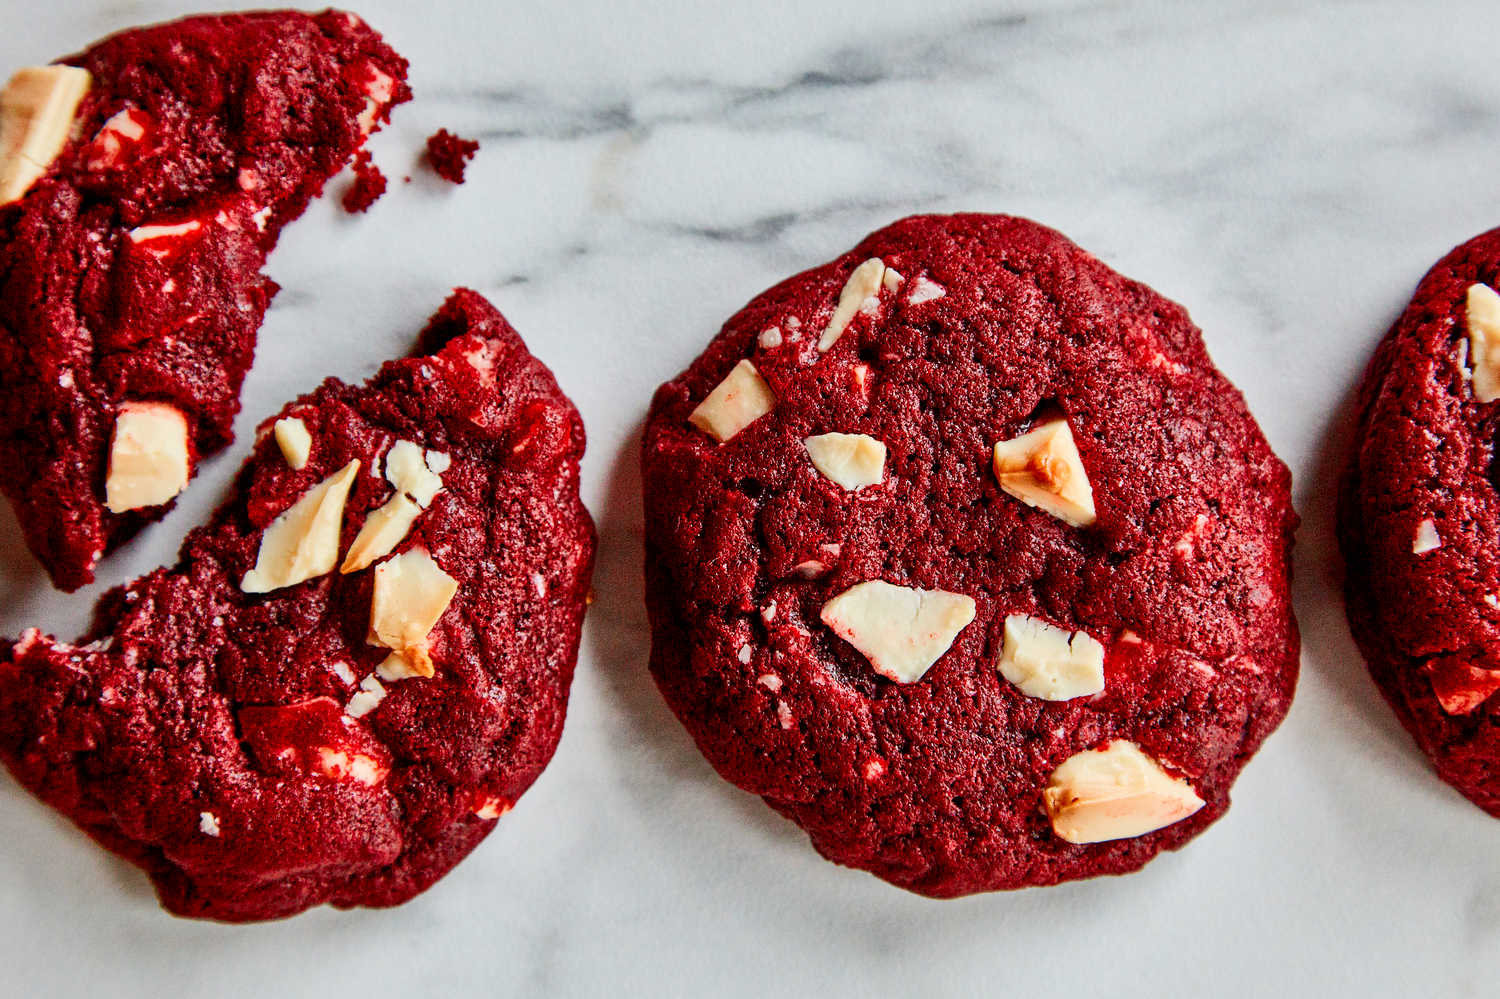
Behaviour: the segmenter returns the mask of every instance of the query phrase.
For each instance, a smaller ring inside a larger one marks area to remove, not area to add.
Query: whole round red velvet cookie
[[[802,825],[823,855],[926,895],[949,896],[1135,870],[1161,850],[1179,847],[1225,811],[1233,778],[1286,712],[1296,683],[1298,640],[1288,594],[1292,514],[1286,469],[1271,452],[1236,390],[1216,371],[1185,311],[1037,224],[1001,215],[911,217],[876,233],[836,261],[786,280],[739,311],[691,368],[656,393],[643,446],[652,673],[665,697],[719,773]]]
[[[1494,444],[1500,409],[1500,232],[1493,230],[1453,250],[1424,277],[1408,307],[1376,351],[1360,393],[1358,431],[1340,497],[1339,536],[1346,564],[1346,605],[1352,631],[1384,696],[1443,778],[1492,815],[1500,816],[1500,623],[1500,495],[1497,491]]]
[[[268,421],[232,495],[208,525],[189,534],[179,563],[105,595],[85,644],[69,645],[30,630],[0,655],[0,758],[25,786],[152,876],[164,905],[175,913],[238,921],[286,916],[316,904],[380,906],[400,903],[428,887],[476,846],[547,765],[562,730],[594,551],[593,527],[577,495],[584,432],[576,409],[499,313],[474,292],[458,291],[430,322],[418,357],[390,362],[363,388],[330,380]]]

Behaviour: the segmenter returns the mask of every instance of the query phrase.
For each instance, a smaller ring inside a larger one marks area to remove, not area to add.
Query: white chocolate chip
[[[312,444],[312,438],[303,420],[295,416],[276,420],[273,430],[276,442],[289,466],[298,470],[304,468],[309,458]]]
[[[214,813],[209,811],[201,811],[199,817],[199,830],[205,835],[216,838],[220,836],[220,827],[218,819]]]
[[[757,682],[768,690],[774,693],[780,691],[783,686],[783,682],[780,677],[773,674],[762,674],[757,678]]]
[[[870,258],[856,267],[847,280],[833,314],[818,342],[818,350],[825,353],[841,338],[849,323],[864,306],[867,300],[879,295],[886,267],[880,258]]]
[[[399,651],[393,651],[377,666],[376,673],[380,679],[389,682],[395,682],[405,679],[433,676],[434,672],[431,668],[430,658],[409,655]]]
[[[1002,489],[1019,500],[1077,527],[1085,527],[1095,522],[1096,514],[1092,490],[1069,425],[1065,419],[1054,419],[1013,440],[997,442],[994,449],[993,469]]]
[[[457,582],[440,568],[424,548],[413,548],[376,566],[371,612],[370,643],[408,654],[412,667],[426,676],[432,676],[432,666],[424,651],[428,635],[446,610],[457,591]]]
[[[829,433],[806,438],[803,443],[815,468],[826,478],[847,490],[857,490],[863,487],[877,484],[882,480],[887,446],[881,441],[864,434]]]
[[[919,276],[913,282],[907,297],[908,304],[917,305],[942,298],[946,295],[946,288],[924,276]]]
[[[114,513],[160,505],[169,501],[185,488],[190,474],[190,462],[187,421],[181,411],[168,404],[152,402],[124,402],[114,425],[106,482],[106,507]]]
[[[406,493],[420,506],[425,508],[442,488],[442,479],[427,464],[421,447],[411,441],[398,440],[385,455],[385,477],[398,491]]]
[[[761,611],[761,615],[763,622],[769,625],[775,619],[777,610],[777,602],[771,599]]]
[[[887,267],[883,273],[882,284],[884,288],[894,294],[899,291],[901,286],[904,281],[904,277],[898,272],[891,268]]]
[[[758,341],[760,348],[769,350],[781,346],[783,342],[782,334],[779,328],[773,326],[763,331],[759,334]]]
[[[915,683],[948,650],[959,633],[973,620],[977,606],[970,596],[939,590],[925,590],[895,585],[881,580],[870,580],[855,585],[823,605],[819,616],[831,629],[865,655],[876,672],[899,683]]]
[[[425,455],[425,462],[430,471],[438,475],[445,473],[451,466],[452,458],[448,453],[428,450]]]
[[[195,220],[189,220],[184,222],[172,224],[153,224],[136,227],[127,234],[130,241],[158,258],[164,258],[176,252],[187,238],[202,229],[202,222]]]
[[[1103,645],[1083,631],[1071,632],[1027,615],[1013,614],[1005,618],[1003,646],[998,668],[1003,677],[1028,696],[1053,701],[1061,701],[1100,693],[1105,687]]]
[[[383,701],[387,692],[384,687],[375,676],[371,675],[364,678],[360,685],[360,689],[349,701],[345,711],[350,717],[360,718],[371,712]]]
[[[407,535],[415,519],[423,510],[405,495],[398,492],[384,504],[370,513],[351,544],[340,570],[344,574],[361,570],[391,552]]]
[[[45,174],[66,144],[78,106],[91,87],[91,77],[87,70],[69,66],[51,65],[18,69],[0,93],[0,206],[20,199]]]
[[[776,398],[753,364],[747,360],[741,360],[689,416],[690,423],[707,433],[720,443],[730,440],[753,422],[773,409],[776,402]]]
[[[1073,844],[1087,844],[1140,836],[1189,817],[1205,804],[1188,782],[1171,776],[1133,742],[1115,739],[1103,749],[1079,752],[1055,769],[1043,794],[1043,803],[1056,835]]]
[[[509,810],[509,806],[502,798],[495,796],[489,796],[474,812],[476,817],[487,820],[498,818]]]
[[[1484,284],[1474,283],[1467,290],[1466,316],[1474,398],[1483,404],[1500,398],[1500,294]]]
[[[367,786],[374,786],[382,781],[386,775],[386,769],[371,757],[358,753],[351,754],[344,751],[327,747],[318,747],[318,769],[324,776],[337,780],[348,778]]]
[[[1433,520],[1429,518],[1420,522],[1416,531],[1412,547],[1413,554],[1424,554],[1442,547],[1442,541],[1435,527]]]
[[[789,730],[795,726],[795,719],[790,707],[783,701],[777,700],[777,711],[780,727],[784,730]]]
[[[245,575],[240,587],[246,593],[262,593],[299,583],[331,571],[337,562],[339,538],[345,502],[360,465],[357,458],[309,490],[270,524],[263,534],[255,567]]]
[[[353,684],[355,681],[355,676],[349,663],[339,660],[329,664],[329,670],[342,681],[347,684]]]

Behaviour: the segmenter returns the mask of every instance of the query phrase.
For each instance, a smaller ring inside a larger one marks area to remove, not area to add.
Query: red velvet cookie
[[[1225,812],[1233,779],[1287,711],[1297,677],[1298,639],[1288,595],[1293,526],[1288,473],[1269,448],[1238,393],[1211,364],[1198,331],[1181,308],[1117,274],[1055,232],[1019,218],[962,215],[912,217],[875,233],[840,259],[783,281],[738,312],[690,369],[657,391],[643,443],[652,674],[666,699],[719,773],[803,826],[822,855],[933,897],[1019,887],[1137,869],[1160,851],[1180,846]]]
[[[180,562],[106,595],[82,644],[67,645],[32,630],[6,646],[0,669],[0,757],[22,783],[106,846],[147,870],[172,913],[235,921],[280,917],[326,902],[342,907],[395,905],[426,889],[477,845],[548,764],[562,729],[595,546],[592,524],[577,495],[584,432],[577,411],[499,313],[475,292],[458,291],[431,321],[421,343],[426,356],[390,362],[363,388],[330,380],[268,421],[229,501],[185,542]]]
[[[316,15],[281,11],[194,18],[117,34],[57,65],[19,71],[0,98],[0,465],[0,487],[12,501],[29,546],[60,588],[71,590],[91,581],[96,561],[166,509],[201,458],[226,446],[261,319],[278,286],[259,271],[285,224],[297,217],[397,104],[408,99],[405,61],[354,15],[332,11]],[[164,452],[139,454],[137,417],[175,435]]]
[[[1360,392],[1358,432],[1340,496],[1339,536],[1346,564],[1346,605],[1352,631],[1383,694],[1444,779],[1492,815],[1500,816],[1500,529],[1500,505],[1494,447],[1500,411],[1500,230],[1490,231],[1453,250],[1424,277],[1407,309],[1377,349]]]

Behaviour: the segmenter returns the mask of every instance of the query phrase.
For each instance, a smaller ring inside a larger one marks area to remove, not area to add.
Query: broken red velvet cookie
[[[72,590],[92,580],[96,561],[166,509],[194,472],[198,460],[226,446],[263,315],[278,286],[260,271],[283,226],[298,216],[397,105],[409,98],[405,61],[353,14],[281,11],[194,18],[123,32],[57,64],[17,71],[0,97],[0,411],[0,487],[14,506],[27,543],[59,587]],[[149,426],[155,448],[143,451],[141,427]]]
[[[1288,592],[1293,515],[1287,471],[1271,451],[1235,388],[1216,370],[1185,310],[1109,268],[1055,232],[1019,218],[985,215],[911,217],[873,234],[838,260],[782,281],[731,318],[701,357],[655,395],[643,442],[652,674],[666,699],[718,772],[803,826],[822,855],[927,895],[944,897],[1130,871],[1191,839],[1226,811],[1235,776],[1288,711],[1297,673],[1298,639]]]
[[[228,502],[184,543],[180,561],[103,597],[92,633],[73,646],[31,630],[6,646],[0,666],[0,757],[22,784],[153,878],[164,906],[176,914],[242,921],[281,917],[326,902],[340,907],[397,905],[424,890],[467,855],[534,781],[552,756],[562,730],[595,547],[592,524],[577,495],[584,431],[576,409],[499,313],[474,292],[457,291],[430,323],[420,343],[425,356],[390,362],[363,388],[329,380],[267,422]]]
[[[1494,229],[1456,248],[1432,268],[1417,287],[1411,303],[1378,347],[1359,394],[1359,425],[1342,488],[1338,531],[1346,565],[1345,595],[1349,622],[1372,675],[1399,718],[1443,778],[1489,814],[1500,817],[1500,499],[1494,448],[1500,412],[1500,230]]]

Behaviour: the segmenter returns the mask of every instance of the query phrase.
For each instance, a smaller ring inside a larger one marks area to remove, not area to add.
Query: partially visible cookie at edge
[[[1452,250],[1423,277],[1409,305],[1376,350],[1360,391],[1357,431],[1341,490],[1338,532],[1345,561],[1346,607],[1351,628],[1380,691],[1442,778],[1491,815],[1500,816],[1500,504],[1494,445],[1500,418],[1500,230],[1492,230]]]

